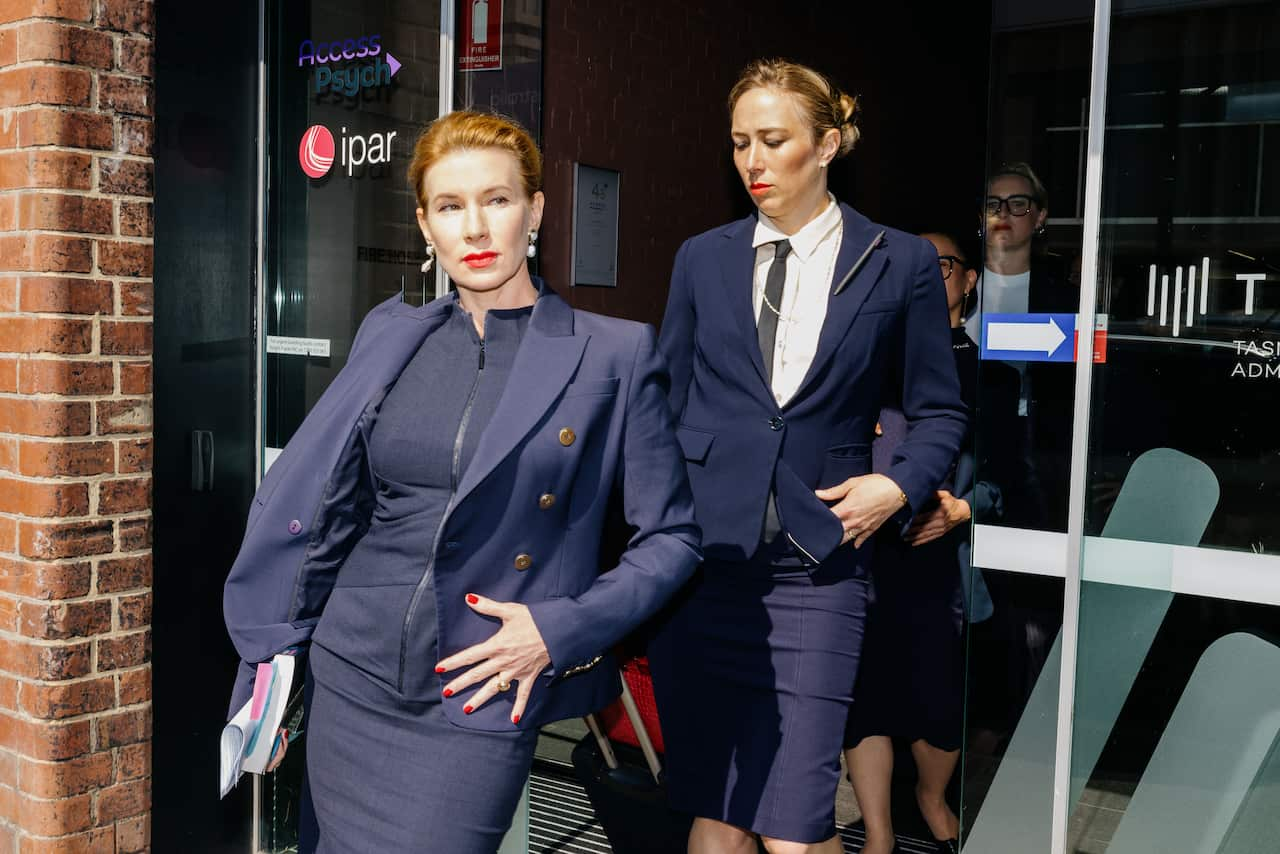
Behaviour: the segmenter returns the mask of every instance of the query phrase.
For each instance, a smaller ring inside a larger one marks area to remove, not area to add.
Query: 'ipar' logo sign
[[[353,177],[355,169],[364,165],[378,165],[388,163],[392,156],[392,144],[397,131],[348,136],[346,127],[342,127],[336,152],[334,137],[324,125],[313,125],[304,132],[299,144],[299,163],[304,173],[314,179],[322,178],[328,174],[336,158],[344,166],[348,177]]]

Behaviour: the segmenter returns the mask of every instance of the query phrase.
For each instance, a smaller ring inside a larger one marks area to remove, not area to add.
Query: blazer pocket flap
[[[620,381],[619,376],[602,379],[586,379],[574,382],[565,387],[564,397],[571,397],[593,395],[616,394]]]
[[[677,438],[687,461],[700,463],[704,461],[715,437],[715,433],[679,425],[677,429]]]
[[[872,459],[870,453],[859,455],[851,455],[847,456],[828,453],[824,461],[818,488],[826,489],[841,484],[851,478],[866,475],[872,473]]]
[[[840,445],[832,446],[827,449],[827,455],[839,458],[867,458],[871,456],[872,451],[870,445],[866,443],[850,443]]]
[[[859,314],[868,314],[881,313],[900,310],[902,304],[899,300],[890,298],[888,299],[883,299],[869,300],[864,304],[860,310]]]

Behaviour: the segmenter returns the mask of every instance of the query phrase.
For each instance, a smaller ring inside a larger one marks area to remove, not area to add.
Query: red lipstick
[[[490,251],[485,252],[471,253],[462,258],[463,263],[474,269],[480,269],[491,265],[498,256],[498,253]]]
[[[759,195],[773,188],[773,185],[767,183],[757,182],[753,182],[749,187],[749,191],[754,195]]]

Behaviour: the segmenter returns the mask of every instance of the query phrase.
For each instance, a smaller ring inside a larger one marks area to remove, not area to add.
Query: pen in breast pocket
[[[850,270],[835,288],[832,295],[839,295],[852,279],[867,260],[871,253],[880,243],[887,231],[881,230],[873,239],[866,248]]]

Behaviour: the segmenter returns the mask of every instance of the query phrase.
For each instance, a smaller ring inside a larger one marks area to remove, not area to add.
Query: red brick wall
[[[150,792],[152,200],[152,3],[135,0],[0,0],[0,854],[64,851],[148,851]]]

